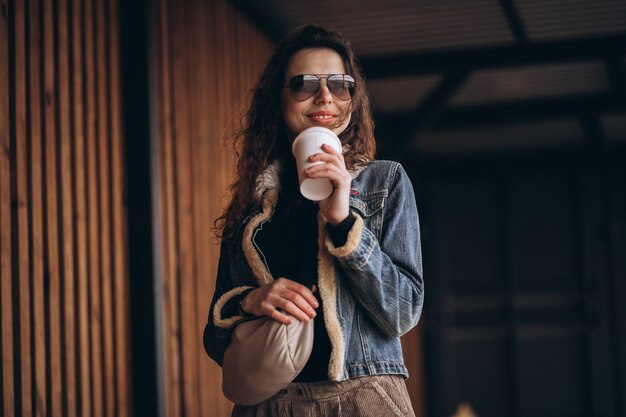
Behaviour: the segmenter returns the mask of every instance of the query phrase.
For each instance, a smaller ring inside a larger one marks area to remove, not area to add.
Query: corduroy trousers
[[[231,417],[388,417],[415,417],[403,377],[399,375],[379,375],[356,378],[340,382],[293,383],[271,398],[255,406],[246,407],[235,405]]]

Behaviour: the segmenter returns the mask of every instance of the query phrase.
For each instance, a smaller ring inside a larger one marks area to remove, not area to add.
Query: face
[[[327,87],[327,79],[321,78],[319,90],[306,100],[298,101],[291,96],[287,88],[282,89],[282,115],[291,141],[304,129],[317,126],[328,128],[338,135],[344,131],[350,122],[351,112],[351,100],[342,100],[334,95]],[[293,76],[303,74],[312,74],[321,76],[332,74],[345,74],[345,68],[341,56],[332,49],[322,48],[302,49],[292,57],[288,66],[283,86],[288,85]]]

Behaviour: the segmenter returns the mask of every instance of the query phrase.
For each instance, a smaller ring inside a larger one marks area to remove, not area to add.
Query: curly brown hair
[[[251,210],[260,205],[260,198],[256,191],[258,178],[272,162],[292,157],[289,142],[281,111],[281,93],[286,72],[291,59],[299,50],[311,48],[328,48],[337,52],[342,58],[346,72],[354,78],[356,83],[356,90],[351,100],[351,120],[348,126],[339,136],[344,148],[344,157],[348,170],[365,164],[374,159],[375,149],[374,126],[370,104],[360,67],[348,41],[339,33],[315,26],[309,25],[295,30],[280,41],[274,54],[268,62],[256,86],[253,90],[250,106],[241,121],[241,127],[229,138],[238,156],[237,169],[237,178],[230,186],[231,199],[230,203],[223,213],[214,223],[217,236],[225,239],[232,237]]]

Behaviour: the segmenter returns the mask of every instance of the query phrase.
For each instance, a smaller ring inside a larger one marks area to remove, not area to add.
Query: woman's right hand
[[[250,314],[257,316],[268,316],[279,322],[286,324],[291,324],[292,319],[283,312],[288,313],[301,321],[306,322],[317,315],[315,310],[319,305],[311,290],[304,286],[294,281],[284,278],[278,278],[270,283],[249,292],[243,299],[241,303],[241,307],[244,312]]]

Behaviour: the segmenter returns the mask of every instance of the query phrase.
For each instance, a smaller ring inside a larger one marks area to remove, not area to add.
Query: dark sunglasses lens
[[[306,100],[318,91],[320,83],[320,79],[316,77],[308,75],[299,75],[291,78],[289,85],[289,89],[291,93],[293,98],[300,101]]]
[[[355,83],[352,77],[344,75],[336,75],[328,78],[327,83],[329,90],[337,97],[343,100],[347,100],[351,98],[355,91]]]

